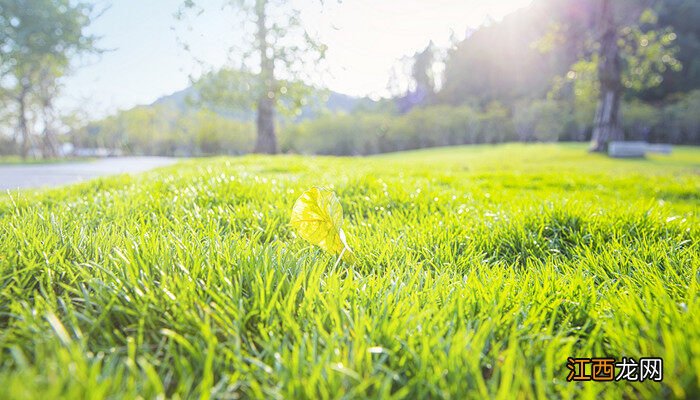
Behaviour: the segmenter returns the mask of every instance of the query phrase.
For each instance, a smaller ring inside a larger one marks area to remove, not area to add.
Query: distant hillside
[[[171,93],[173,94],[162,96],[149,105],[156,106],[164,106],[171,107],[180,111],[185,111],[189,108],[188,103],[188,99],[192,98],[196,98],[196,90],[191,86],[185,89]]]
[[[319,92],[317,97],[308,103],[316,105],[303,107],[297,121],[315,118],[322,112],[340,113],[350,113],[360,108],[365,110],[374,108],[378,106],[378,102],[366,97],[359,98],[332,91],[326,91],[325,93]],[[153,102],[148,106],[162,106],[176,110],[183,113],[198,108],[196,104],[199,96],[196,88],[191,86],[187,88],[162,97]],[[220,115],[229,118],[241,121],[253,121],[256,113],[252,110],[246,111],[214,110]]]

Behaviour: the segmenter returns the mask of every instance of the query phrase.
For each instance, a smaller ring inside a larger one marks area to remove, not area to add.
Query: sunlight
[[[66,90],[61,100],[62,105],[71,108],[90,107],[92,112],[100,114],[151,102],[164,94],[183,89],[189,84],[188,76],[200,68],[178,45],[178,40],[188,42],[196,58],[206,65],[217,68],[226,63],[228,48],[236,43],[235,36],[228,33],[230,13],[210,10],[204,16],[172,31],[174,7],[163,7],[160,1],[141,3],[135,0],[115,1],[103,16],[95,21],[90,31],[104,38],[105,46],[113,50],[103,55],[99,63],[88,64],[66,79]],[[330,4],[325,12],[320,9],[317,1],[302,0],[302,13],[329,48],[326,63],[329,74],[321,81],[332,90],[355,96],[386,96],[390,70],[400,58],[422,49],[432,40],[439,46],[449,46],[452,35],[460,40],[468,29],[477,27],[491,20],[498,21],[509,13],[530,4],[533,0],[406,0],[399,2],[392,0],[361,0]],[[144,11],[135,18],[130,11],[138,5]],[[125,21],[129,21],[129,30],[123,29]],[[123,59],[140,60],[125,63]],[[176,40],[172,33],[183,36]]]
[[[423,49],[431,39],[438,46],[445,47],[449,45],[452,38],[462,39],[468,29],[477,27],[491,20],[498,21],[509,13],[530,4],[533,0],[474,0],[470,1],[450,0],[429,1],[413,0],[398,2],[387,0],[345,2],[326,17],[329,27],[319,33],[329,46],[328,60],[331,76],[326,83],[333,89],[346,94],[361,96],[365,95],[384,96],[390,95],[387,90],[388,74],[394,64],[402,57]]]
[[[698,398],[700,329],[700,197],[700,0],[543,0],[0,0],[0,400],[59,398],[227,399],[560,398]]]

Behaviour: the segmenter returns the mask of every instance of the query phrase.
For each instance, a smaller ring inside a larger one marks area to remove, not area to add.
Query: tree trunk
[[[257,113],[257,138],[255,148],[255,153],[274,154],[277,152],[277,145],[275,133],[274,118],[274,99],[264,96],[259,99]]]
[[[42,148],[41,147],[42,155],[44,159],[59,157],[59,144],[54,129],[54,113],[53,100],[56,94],[55,77],[48,68],[43,68],[41,71],[39,86],[41,95],[40,94],[41,113],[43,121]]]
[[[274,120],[276,95],[274,75],[274,55],[268,53],[270,49],[267,36],[268,30],[266,24],[266,8],[267,0],[256,0],[257,27],[257,44],[260,55],[260,75],[261,91],[257,106],[257,138],[254,152],[258,153],[271,154],[277,153],[277,145]]]
[[[50,98],[48,97],[42,101],[42,112],[44,128],[43,127],[42,156],[44,159],[55,158],[59,157],[58,150],[58,143],[53,127],[53,117],[52,119],[53,106]]]
[[[622,92],[621,75],[621,62],[618,45],[617,28],[614,19],[613,11],[609,0],[602,0],[602,14],[601,14],[603,30],[599,55],[598,75],[600,84],[600,95],[594,121],[590,148],[591,152],[605,152],[608,142],[612,140],[621,140],[623,136],[619,111]]]
[[[50,126],[45,126],[43,133],[42,152],[42,156],[44,159],[57,158],[59,155],[59,147],[56,136],[53,130]]]
[[[19,128],[22,139],[22,141],[20,149],[20,153],[23,160],[26,160],[28,156],[30,148],[30,137],[29,126],[26,113],[27,104],[28,88],[22,84],[18,99],[19,107]]]

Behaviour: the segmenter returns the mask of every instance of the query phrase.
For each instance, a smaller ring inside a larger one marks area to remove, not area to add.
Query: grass
[[[700,217],[700,148],[676,148],[673,155],[642,160],[614,160],[586,153],[580,145],[504,145],[438,149],[365,158],[303,157],[299,156],[224,158],[190,161],[137,176],[114,177],[48,191],[16,192],[0,197],[0,398],[237,398],[542,398],[557,397],[698,398],[700,394]],[[345,230],[360,262],[347,266],[297,238],[288,225],[291,206],[303,190],[315,185],[333,185],[345,210]],[[566,357],[663,357],[664,382],[567,382]]]

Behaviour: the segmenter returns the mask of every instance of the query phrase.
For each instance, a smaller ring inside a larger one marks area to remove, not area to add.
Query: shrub
[[[415,109],[404,115],[376,114],[371,113],[341,114],[328,114],[317,119],[286,126],[282,129],[281,150],[287,152],[345,155],[360,155],[441,146],[482,143],[496,143],[515,140],[513,126],[506,109],[496,103],[481,112],[467,106],[456,107],[446,106],[437,106]]]
[[[513,117],[513,121],[518,140],[527,142],[532,141],[557,141],[560,137],[565,136],[573,121],[570,108],[563,103],[548,99],[546,100],[538,100],[516,105]]]
[[[662,118],[662,129],[653,138],[660,140],[669,141],[673,143],[700,144],[700,90],[690,91],[677,102],[669,105],[664,108]]]
[[[651,140],[651,135],[653,131],[658,129],[661,121],[661,111],[657,108],[649,104],[637,101],[623,103],[621,108],[623,129],[625,133],[625,139],[630,140],[640,140],[647,141]]]

